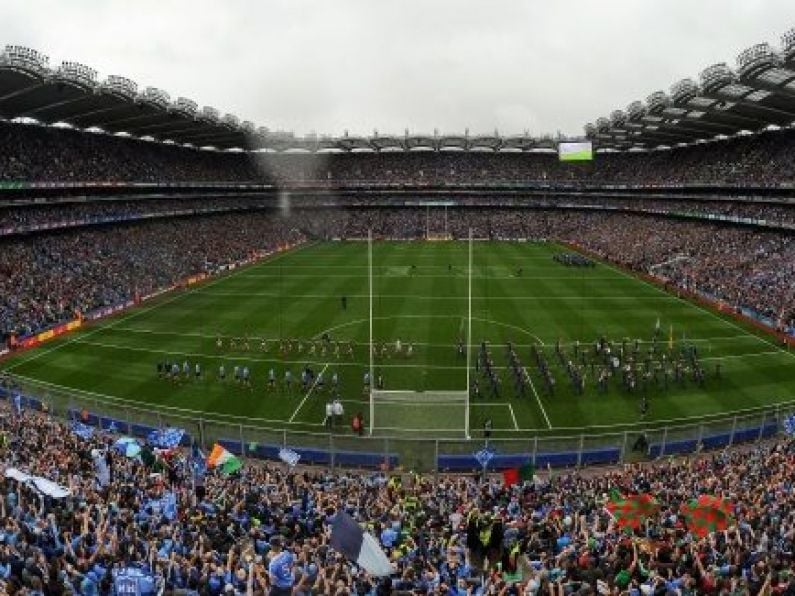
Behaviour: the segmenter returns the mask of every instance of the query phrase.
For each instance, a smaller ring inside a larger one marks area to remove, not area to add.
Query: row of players
[[[181,366],[178,362],[164,361],[159,361],[156,366],[158,377],[177,383],[190,380],[192,375],[197,381],[205,378],[201,364],[197,362],[192,365],[186,359]],[[288,390],[299,387],[306,391],[312,388],[318,391],[323,391],[327,382],[323,369],[317,373],[308,365],[301,370],[300,377],[300,385],[294,378],[291,369],[285,369],[283,376],[283,386]],[[221,382],[226,382],[228,376],[236,383],[242,386],[251,388],[253,381],[251,371],[248,366],[234,365],[229,375],[225,364],[220,364],[215,379]],[[270,368],[267,375],[267,386],[271,389],[275,389],[278,384],[278,378],[275,368]],[[335,370],[329,379],[331,390],[334,394],[338,393],[340,382],[339,374]],[[365,372],[363,378],[363,386],[365,390],[369,390],[370,384],[370,372]],[[384,382],[383,377],[380,373],[376,378],[376,389],[384,389]]]
[[[343,356],[351,360],[355,359],[354,342],[332,341],[326,336],[319,340],[306,340],[289,338],[269,340],[265,338],[236,337],[224,338],[219,336],[216,341],[216,348],[220,351],[226,349],[230,351],[251,351],[259,341],[259,350],[263,353],[270,353],[272,346],[280,356],[285,356],[291,353],[301,355],[326,357],[333,355],[334,358],[339,359]],[[375,357],[387,358],[391,356],[411,358],[414,354],[414,348],[413,343],[403,344],[399,338],[393,343],[374,342],[373,347]]]

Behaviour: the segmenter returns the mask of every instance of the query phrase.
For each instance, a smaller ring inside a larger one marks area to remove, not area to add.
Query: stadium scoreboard
[[[558,152],[560,161],[568,162],[587,161],[593,161],[593,147],[591,142],[562,142],[558,144]]]

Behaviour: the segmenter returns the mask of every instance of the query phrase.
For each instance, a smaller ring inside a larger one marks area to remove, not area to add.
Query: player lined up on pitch
[[[215,347],[218,352],[259,352],[284,357],[291,355],[311,357],[355,360],[357,351],[355,347],[363,344],[352,341],[332,340],[328,334],[324,333],[321,337],[312,339],[292,338],[271,339],[251,336],[237,336],[225,337],[219,335],[215,342]],[[415,353],[414,344],[410,342],[404,344],[399,338],[393,341],[378,341],[373,344],[375,358],[405,357],[410,359]]]
[[[258,351],[262,353],[273,354],[283,357],[290,355],[305,355],[311,357],[332,358],[339,359],[346,358],[351,360],[355,358],[354,341],[332,341],[328,333],[319,338],[306,339],[300,338],[276,338],[270,339],[262,337],[244,336],[236,336],[226,337],[219,335],[216,340],[215,345],[217,351],[242,352]]]
[[[178,385],[194,381],[201,382],[233,383],[239,386],[253,390],[255,386],[253,370],[246,365],[234,365],[228,368],[226,364],[220,363],[213,373],[205,373],[201,363],[184,360],[181,366],[177,360],[168,359],[156,362],[157,377]],[[260,385],[269,391],[282,390],[289,393],[300,390],[305,393],[311,389],[321,393],[328,387],[332,395],[339,395],[340,375],[336,370],[328,377],[323,370],[316,372],[309,363],[301,369],[297,380],[293,375],[292,369],[286,368],[280,371],[272,365],[261,378],[266,380]]]

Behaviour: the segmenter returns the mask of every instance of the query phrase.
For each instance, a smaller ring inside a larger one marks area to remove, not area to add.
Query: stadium
[[[8,44],[0,55],[0,380],[4,502],[0,580],[6,593],[33,594],[752,594],[795,594],[792,494],[795,418],[795,39],[794,28],[775,43],[759,43],[672,85],[585,124],[582,135],[432,133],[304,135],[274,131],[195,101],[72,61],[55,64],[40,50]]]

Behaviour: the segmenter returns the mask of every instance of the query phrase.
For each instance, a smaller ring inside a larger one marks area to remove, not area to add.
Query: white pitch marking
[[[304,404],[311,395],[317,385],[318,380],[321,375],[325,372],[329,365],[329,363],[326,363],[321,371],[312,384],[304,397],[297,407],[288,421],[290,423],[292,423]]]

